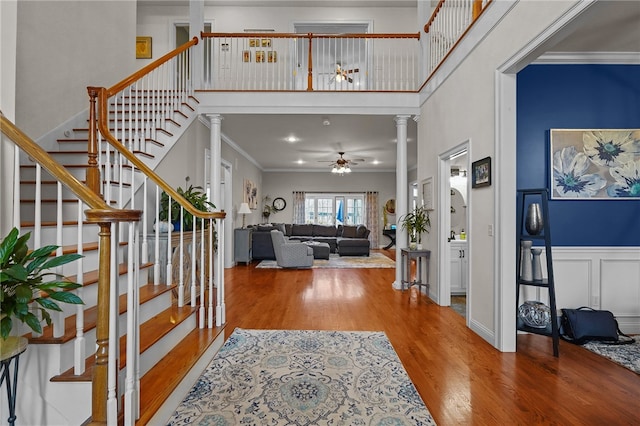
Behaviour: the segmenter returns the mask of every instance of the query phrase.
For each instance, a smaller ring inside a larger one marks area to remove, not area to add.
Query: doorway
[[[439,300],[441,305],[449,306],[466,318],[468,323],[471,292],[469,269],[469,244],[471,233],[469,228],[470,218],[469,197],[470,193],[469,154],[469,140],[446,152],[440,156],[440,174],[439,199],[441,200],[439,214],[441,218],[439,232],[440,262],[441,280],[439,286]]]

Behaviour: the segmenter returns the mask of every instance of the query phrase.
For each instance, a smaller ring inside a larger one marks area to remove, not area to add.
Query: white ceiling
[[[393,116],[315,115],[225,115],[222,124],[222,133],[247,155],[264,171],[308,171],[329,170],[328,164],[319,161],[337,159],[339,150],[345,152],[345,158],[365,158],[365,163],[354,167],[354,171],[394,171],[396,162],[396,128]],[[572,23],[570,34],[562,35],[563,39],[554,41],[554,45],[548,52],[583,53],[640,52],[640,1],[616,1],[602,0],[597,2]],[[408,120],[408,151],[409,169],[416,167],[416,122]],[[292,144],[284,139],[291,136],[298,140]],[[311,5],[315,2],[296,2],[296,5]],[[325,118],[329,118],[330,126],[322,125]],[[374,2],[378,6],[386,2]],[[364,4],[357,1],[348,3]]]

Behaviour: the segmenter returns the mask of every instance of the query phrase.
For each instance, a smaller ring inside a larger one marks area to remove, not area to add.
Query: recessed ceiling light
[[[379,160],[373,160],[372,163],[373,165],[377,165],[381,163]]]
[[[294,136],[288,136],[285,140],[290,143],[294,143],[298,141],[298,139]]]
[[[301,159],[300,159],[296,161],[296,163],[302,165],[300,164],[305,164],[305,161]]]

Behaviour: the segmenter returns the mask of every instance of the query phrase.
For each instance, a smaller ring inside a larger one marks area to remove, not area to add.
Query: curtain
[[[293,191],[293,223],[298,224],[305,224],[305,192],[301,191]]]
[[[365,192],[365,224],[371,232],[370,234],[371,248],[378,248],[379,228],[378,209],[379,197],[378,192],[372,191]]]

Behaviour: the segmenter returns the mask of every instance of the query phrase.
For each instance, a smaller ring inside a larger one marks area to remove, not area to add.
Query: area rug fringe
[[[370,256],[347,256],[341,257],[336,254],[331,254],[329,260],[323,259],[315,259],[312,268],[335,268],[339,269],[356,268],[395,268],[395,261],[380,253],[371,253]],[[275,260],[263,260],[255,268],[280,269]]]
[[[232,334],[174,413],[168,425],[204,424],[213,425],[399,425],[436,425],[408,376],[391,344],[383,332],[363,332],[264,330],[235,329]]]
[[[634,336],[636,340],[636,343],[621,345],[614,345],[593,341],[585,343],[583,347],[616,363],[640,375],[640,336]]]

